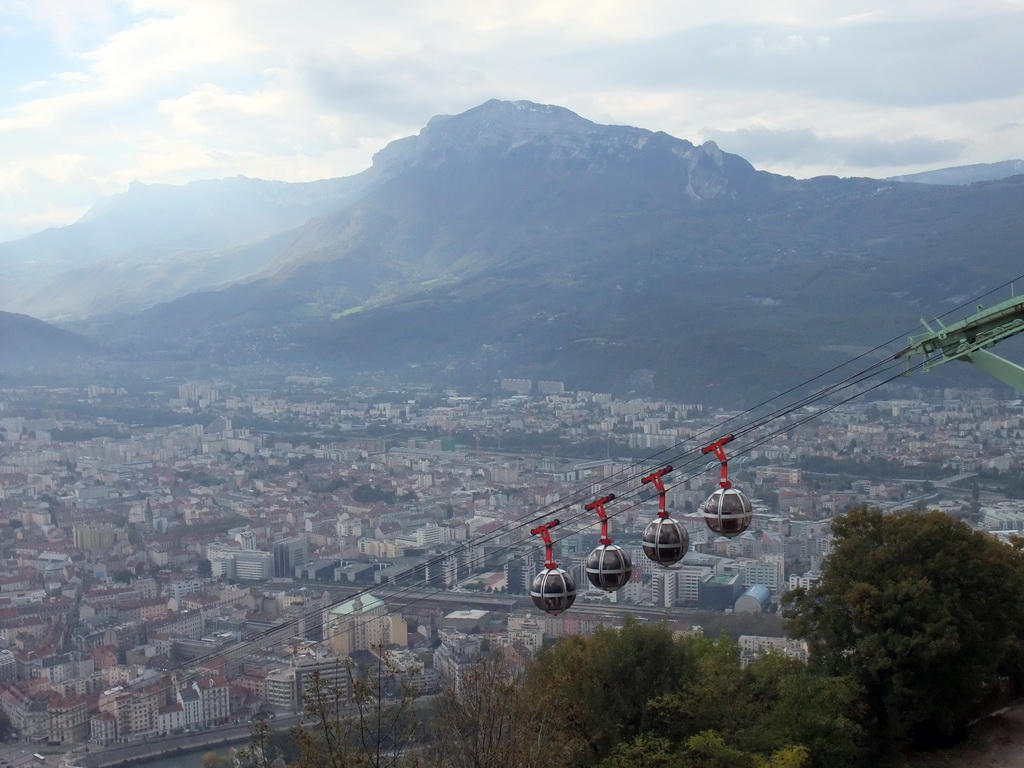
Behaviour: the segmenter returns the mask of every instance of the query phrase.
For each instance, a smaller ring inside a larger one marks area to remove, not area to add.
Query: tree
[[[236,763],[247,768],[267,768],[271,763],[268,744],[271,731],[265,718],[261,718],[249,725],[252,738],[249,746],[240,750],[236,756]],[[204,764],[203,768],[207,768]]]
[[[204,754],[201,760],[201,764],[202,768],[232,768],[232,761],[227,757],[211,751]]]
[[[638,737],[631,743],[618,745],[609,757],[601,762],[597,768],[803,768],[807,764],[808,754],[804,747],[794,746],[783,748],[768,757],[757,755],[732,746],[716,731],[704,731],[690,737],[682,747],[675,747],[666,739],[644,735]]]
[[[433,765],[443,768],[544,768],[564,763],[558,752],[561,742],[554,730],[557,726],[523,686],[522,674],[511,668],[501,653],[481,656],[466,673],[461,675],[457,685],[447,685],[435,700]]]
[[[971,501],[969,507],[969,513],[971,520],[976,521],[981,520],[980,488],[976,478],[971,485]]]
[[[418,727],[415,709],[415,694],[401,682],[399,670],[389,661],[385,649],[376,649],[377,662],[362,673],[350,660],[337,662],[346,666],[346,673],[333,684],[318,672],[312,673],[309,687],[304,696],[306,723],[291,729],[291,736],[299,755],[289,764],[294,768],[393,768],[415,764],[415,759],[405,759],[406,750],[411,746]]]
[[[601,629],[591,638],[568,637],[541,651],[528,670],[527,697],[539,703],[547,719],[555,726],[547,743],[560,745],[559,765],[598,766],[602,768],[767,768],[771,767],[850,768],[861,765],[863,733],[849,717],[857,692],[849,681],[813,673],[800,663],[776,656],[743,670],[737,649],[725,635],[714,641],[701,635],[676,637],[666,625],[641,624],[628,618],[620,629]]]
[[[212,578],[212,564],[210,560],[206,558],[203,558],[198,561],[198,576],[201,578]]]
[[[761,501],[773,511],[776,512],[780,509],[780,501],[778,493],[774,489],[763,488],[758,491],[758,496]]]
[[[687,760],[681,765],[692,768],[803,768],[807,759],[807,750],[801,746],[792,746],[781,749],[767,758],[738,749],[728,744],[721,735],[713,731],[704,731],[691,737],[686,744],[686,752]]]
[[[737,648],[724,636],[717,641],[699,640],[697,672],[676,690],[648,702],[652,732],[677,744],[688,744],[693,737],[703,733],[716,733],[728,746],[749,757],[773,755],[800,745],[808,768],[857,768],[865,763],[865,733],[854,718],[859,702],[857,689],[850,679],[830,676],[810,670],[805,664],[778,654],[768,654],[742,670]]]
[[[579,755],[578,764],[591,765],[609,755],[618,743],[631,741],[644,731],[650,720],[648,701],[672,691],[696,672],[696,646],[690,638],[676,639],[668,626],[643,624],[628,616],[620,629],[601,628],[591,638],[567,637],[551,647],[542,649],[528,671],[528,693],[541,703],[550,719],[557,724],[556,733],[566,743],[565,752]]]
[[[382,768],[403,765],[403,753],[411,744],[418,729],[417,713],[415,707],[416,692],[403,683],[399,669],[392,662],[383,647],[376,650],[377,662],[353,681],[352,700],[356,710],[355,723],[360,755],[364,764],[373,768]]]
[[[598,768],[680,768],[684,766],[682,754],[668,739],[643,733],[631,742],[618,744],[609,756],[600,763]]]
[[[884,751],[908,744],[926,746],[958,737],[1003,673],[1019,673],[1023,651],[1018,637],[1024,626],[1024,556],[1020,551],[939,512],[885,514],[861,507],[833,520],[834,550],[826,562],[820,582],[810,589],[789,592],[785,613],[790,635],[808,639],[815,668],[830,674],[848,675],[862,688],[867,721]]]
[[[735,730],[742,723],[744,727],[756,714],[753,704],[743,690],[744,674],[741,668],[738,648],[723,635],[716,641],[701,637],[690,640],[697,648],[696,665],[693,673],[682,680],[678,688],[651,700],[648,705],[649,718],[657,723],[657,732],[681,743],[691,736],[704,731],[726,732]]]
[[[252,736],[249,746],[234,753],[232,768],[271,768],[279,758],[289,765],[299,757],[300,752],[291,735],[287,730],[272,730],[265,715],[251,724],[250,729]]]
[[[778,754],[795,745],[804,747],[807,768],[858,768],[867,762],[867,736],[859,722],[860,706],[859,689],[851,678],[822,674],[808,668],[806,664],[776,653],[769,653],[746,668],[743,686],[744,694],[753,704],[755,715],[737,735],[736,742],[743,748],[759,754]]]

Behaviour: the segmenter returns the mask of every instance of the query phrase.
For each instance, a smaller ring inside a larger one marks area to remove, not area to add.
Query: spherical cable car
[[[706,524],[711,531],[722,536],[733,538],[745,532],[753,520],[752,504],[749,499],[740,491],[732,486],[728,478],[728,460],[725,455],[724,445],[733,440],[734,435],[728,435],[703,448],[702,453],[714,453],[721,466],[720,485],[699,508]]]
[[[571,575],[559,567],[553,560],[550,530],[559,524],[559,519],[554,519],[530,531],[532,535],[540,535],[545,543],[546,551],[545,567],[533,580],[530,593],[535,605],[542,610],[552,615],[557,615],[570,608],[575,600],[577,592],[575,582]]]
[[[641,482],[653,484],[659,494],[659,508],[658,517],[647,526],[642,537],[642,545],[645,555],[654,562],[666,567],[673,565],[681,560],[689,549],[689,535],[682,523],[671,517],[666,508],[666,491],[664,486],[663,477],[673,470],[671,466],[666,467],[643,478]]]
[[[600,545],[589,554],[586,561],[586,573],[589,581],[596,587],[608,592],[613,592],[623,587],[630,579],[633,567],[629,553],[614,544],[608,534],[608,517],[603,505],[615,499],[614,494],[610,494],[587,505],[584,509],[597,512],[602,522]]]

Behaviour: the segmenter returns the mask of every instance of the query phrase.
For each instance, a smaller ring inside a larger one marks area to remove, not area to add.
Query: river
[[[214,747],[202,748],[195,751],[160,758],[153,760],[146,760],[144,768],[200,768],[203,755],[210,751],[226,757],[231,747],[224,745]]]

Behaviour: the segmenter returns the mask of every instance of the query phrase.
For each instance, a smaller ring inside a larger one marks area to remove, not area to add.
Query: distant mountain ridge
[[[625,215],[642,216],[643,199],[670,198],[672,207],[683,211],[714,201],[724,201],[774,185],[792,186],[793,181],[758,172],[742,158],[721,152],[712,142],[700,147],[664,134],[626,127],[596,125],[562,109],[522,103],[490,102],[456,117],[432,120],[420,135],[392,143],[375,157],[374,164],[387,176],[350,207],[297,228],[264,271],[265,278],[220,291],[206,311],[197,309],[203,298],[188,299],[189,315],[201,324],[250,322],[251,306],[261,306],[263,322],[288,323],[360,313],[413,297],[421,299],[497,269],[502,271],[547,270],[551,265],[549,249],[564,241],[579,243],[581,231],[594,231]],[[147,333],[175,326],[165,314],[177,312],[173,303],[145,314],[150,320]]]
[[[670,394],[702,400],[758,397],[869,349],[881,339],[919,330],[918,317],[954,307],[1018,273],[1023,230],[1024,176],[958,187],[827,177],[801,181],[756,170],[742,157],[642,128],[598,125],[560,107],[492,100],[460,115],[433,118],[418,135],[397,140],[378,152],[369,171],[345,181],[315,216],[259,239],[240,231],[212,262],[233,265],[235,277],[180,296],[133,315],[96,316],[89,327],[97,334],[146,351],[240,365],[269,360],[336,372],[392,368],[465,383],[501,376],[562,379],[579,388]],[[183,232],[205,233],[200,207],[181,217]],[[307,190],[284,187],[286,201]]]
[[[1005,179],[1013,175],[1024,174],[1024,160],[1017,159],[985,164],[978,164],[940,169],[918,173],[891,177],[890,180],[895,181],[935,184],[963,185],[984,181],[995,181]]]
[[[77,357],[90,357],[99,351],[95,342],[72,332],[54,327],[37,319],[24,315],[0,311],[0,372],[23,370],[26,366],[41,365],[48,366],[53,363],[64,363]]]
[[[52,228],[14,242],[0,243],[0,266],[6,278],[0,285],[0,307],[48,318],[85,316],[115,312],[133,311],[198,290],[242,278],[261,269],[260,247],[251,248],[241,260],[237,248],[269,239],[324,213],[338,210],[356,198],[375,174],[371,171],[352,177],[304,183],[287,183],[237,177],[229,179],[197,181],[183,186],[132,184],[127,192],[100,201],[77,222],[66,227]]]

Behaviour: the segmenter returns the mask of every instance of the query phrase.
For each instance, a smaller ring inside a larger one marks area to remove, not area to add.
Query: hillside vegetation
[[[999,724],[1020,720],[1018,709],[970,725],[1001,706],[1024,679],[1024,560],[1023,552],[937,512],[887,514],[860,508],[835,520],[835,546],[817,586],[789,593],[785,614],[791,635],[807,638],[812,653],[809,665],[772,653],[742,669],[737,648],[728,638],[674,634],[667,626],[626,620],[621,628],[599,630],[593,637],[566,637],[521,664],[492,648],[461,681],[418,709],[409,695],[384,700],[378,694],[394,686],[395,676],[384,661],[356,676],[350,707],[340,708],[350,692],[317,683],[307,700],[307,715],[314,728],[295,728],[289,740],[258,729],[256,747],[242,759],[257,765],[279,755],[294,768],[376,766],[454,768],[526,768],[556,765],[568,768],[854,768],[860,766],[969,766],[972,755],[1018,754],[997,736]]]
[[[881,348],[922,330],[919,320],[1005,299],[1020,270],[1020,244],[1024,238],[1024,175],[958,186],[833,177],[798,180],[757,170],[741,157],[644,128],[600,125],[555,106],[491,101],[457,115],[431,121],[418,135],[398,140],[379,152],[372,168],[355,177],[292,186],[239,178],[174,187],[134,187],[80,223],[0,246],[0,305],[70,326],[104,343],[119,362],[135,368],[162,363],[301,368],[335,376],[384,370],[461,388],[474,388],[507,377],[565,381],[568,389],[647,395],[733,407],[763,400],[862,354],[869,365],[898,350]],[[983,375],[966,366],[944,366],[929,376],[934,386],[977,385]]]

